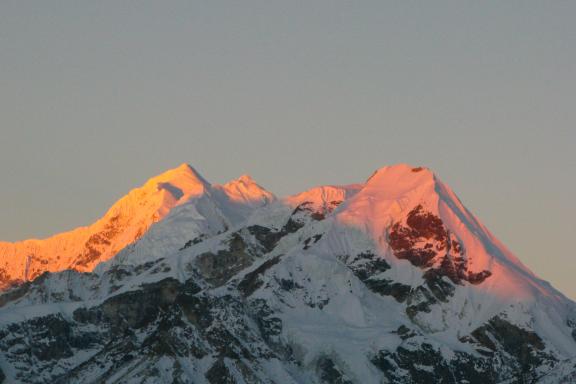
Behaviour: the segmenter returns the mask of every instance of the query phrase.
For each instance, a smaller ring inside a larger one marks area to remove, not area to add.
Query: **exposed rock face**
[[[411,210],[406,219],[406,226],[399,222],[393,224],[389,237],[389,243],[396,257],[408,260],[415,266],[425,269],[429,273],[447,277],[456,284],[460,284],[465,281],[475,284],[480,284],[491,275],[490,271],[471,272],[468,268],[468,263],[463,246],[446,228],[440,218],[433,214],[424,210],[421,204]]]
[[[465,353],[456,353],[456,357],[449,361],[443,356],[440,350],[427,343],[423,343],[417,348],[406,347],[400,346],[395,352],[381,351],[372,359],[373,364],[381,370],[387,379],[391,382],[423,384],[434,383],[444,383],[453,384],[464,383],[477,384],[498,382],[500,376],[488,362]]]
[[[329,384],[352,384],[353,382],[348,379],[345,374],[342,373],[335,364],[331,358],[327,357],[320,357],[317,363],[318,374],[321,382]]]
[[[258,190],[247,176],[232,185],[210,189],[211,195],[199,205],[183,205],[143,235],[141,239],[92,272],[69,271],[43,274],[0,295],[0,377],[11,383],[266,383],[412,384],[417,383],[486,384],[572,383],[576,373],[575,305],[533,276],[478,224],[427,169],[399,166],[378,170],[364,186],[321,187],[256,209],[217,204],[226,187],[236,202]],[[174,198],[185,192],[166,185],[162,188]],[[93,237],[94,250],[107,241]],[[204,226],[207,217],[215,220]]]
[[[485,325],[477,329],[471,333],[472,337],[483,347],[492,352],[484,352],[486,355],[491,356],[500,349],[505,351],[508,355],[515,357],[515,368],[521,377],[533,380],[537,379],[536,368],[545,360],[554,359],[553,356],[549,356],[544,352],[545,345],[542,339],[534,332],[523,329],[497,316],[492,319]]]
[[[139,290],[113,296],[100,305],[89,309],[81,308],[74,311],[72,319],[65,319],[61,316],[48,315],[9,327],[0,334],[0,344],[7,360],[35,367],[34,371],[20,373],[15,379],[24,382],[35,382],[37,377],[45,377],[44,382],[68,383],[81,382],[86,372],[100,371],[99,375],[92,378],[93,382],[109,381],[117,371],[128,369],[138,371],[134,377],[151,381],[163,379],[162,372],[153,370],[154,365],[165,358],[175,359],[173,379],[177,382],[190,382],[181,370],[187,369],[177,364],[179,358],[187,358],[190,364],[196,359],[210,358],[213,362],[203,375],[209,382],[236,381],[229,370],[240,370],[257,383],[258,373],[253,371],[258,359],[278,359],[276,352],[266,346],[271,337],[279,334],[282,328],[281,321],[270,316],[272,311],[262,301],[243,302],[232,296],[215,297],[201,292],[193,280],[182,283],[169,278],[144,286]],[[68,361],[79,351],[98,351],[76,368]],[[18,344],[20,340],[28,341],[24,350]]]
[[[240,235],[234,234],[229,242],[229,248],[226,250],[220,250],[216,253],[204,253],[198,256],[197,263],[199,269],[202,274],[208,281],[217,286],[221,285],[234,275],[248,266],[252,263],[252,257],[248,252],[246,244]]]
[[[378,277],[381,273],[385,272],[391,268],[389,264],[383,259],[370,252],[362,252],[355,257],[349,264],[349,266],[355,275],[372,291],[385,296],[392,296],[399,302],[404,302],[410,294],[412,290],[410,286],[395,282],[387,278]]]

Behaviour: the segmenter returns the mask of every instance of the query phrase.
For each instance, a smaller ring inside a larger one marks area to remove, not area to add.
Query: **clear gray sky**
[[[151,176],[188,161],[209,180],[220,183],[247,172],[271,191],[283,196],[318,184],[362,182],[379,166],[401,162],[430,166],[453,188],[467,206],[532,269],[571,297],[576,298],[574,237],[576,233],[576,22],[576,1],[562,1],[310,1],[37,1],[0,0],[0,240],[14,240],[44,236],[89,223],[101,215],[116,199]]]

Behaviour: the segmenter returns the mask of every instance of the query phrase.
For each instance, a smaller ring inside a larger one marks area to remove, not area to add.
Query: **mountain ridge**
[[[108,260],[125,247],[141,237],[152,225],[167,216],[172,209],[192,199],[197,198],[213,188],[220,190],[225,197],[235,198],[238,204],[246,203],[254,205],[259,202],[258,198],[273,200],[274,196],[260,187],[253,181],[247,185],[248,177],[241,180],[232,180],[224,186],[212,185],[207,181],[189,164],[183,163],[177,167],[166,171],[149,179],[139,187],[133,189],[114,203],[103,216],[91,224],[53,235],[43,239],[30,239],[14,242],[0,242],[0,290],[21,282],[30,280],[47,271],[54,272],[70,268],[82,271],[91,271],[99,262]],[[239,183],[243,183],[243,188],[249,187],[251,191],[245,191],[244,195],[230,194]]]
[[[428,169],[402,164],[378,169],[365,183],[345,186],[321,186],[281,199],[260,191],[255,199],[245,198],[255,183],[244,176],[227,199],[224,187],[207,187],[206,192],[175,207],[137,240],[89,273],[71,270],[47,274],[0,294],[0,371],[15,382],[198,383],[430,383],[490,383],[569,382],[575,375],[576,341],[576,304],[531,272],[466,209],[455,193]],[[238,195],[249,203],[237,205]]]

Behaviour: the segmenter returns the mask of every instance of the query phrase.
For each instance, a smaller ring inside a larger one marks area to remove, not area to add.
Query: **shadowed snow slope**
[[[85,266],[78,264],[75,250],[63,265],[93,272],[66,271],[46,274],[0,293],[0,373],[13,382],[32,383],[372,383],[425,384],[429,383],[472,384],[572,382],[576,374],[576,305],[530,271],[467,210],[453,192],[428,169],[402,164],[379,169],[365,183],[343,186],[322,186],[278,200],[247,176],[220,186],[212,186],[186,166],[170,172],[183,176],[154,178],[141,189],[150,191],[140,209],[140,200],[131,200],[121,217],[139,218],[157,215],[157,219],[147,221],[138,237],[132,220],[126,242],[98,248],[101,254]],[[47,248],[43,252],[49,267],[56,256]],[[23,280],[32,277],[21,264],[17,270]],[[13,257],[17,260],[27,257],[25,252]]]

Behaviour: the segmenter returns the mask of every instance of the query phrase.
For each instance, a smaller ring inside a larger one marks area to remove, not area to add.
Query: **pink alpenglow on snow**
[[[519,299],[550,294],[549,285],[537,278],[466,209],[451,189],[439,180],[433,172],[426,168],[402,164],[380,168],[372,175],[358,192],[348,200],[337,215],[337,220],[346,225],[355,227],[369,233],[376,242],[379,249],[396,263],[402,264],[407,262],[426,271],[435,270],[446,275],[457,283],[465,282],[479,285],[479,289],[497,297],[514,297]]]

